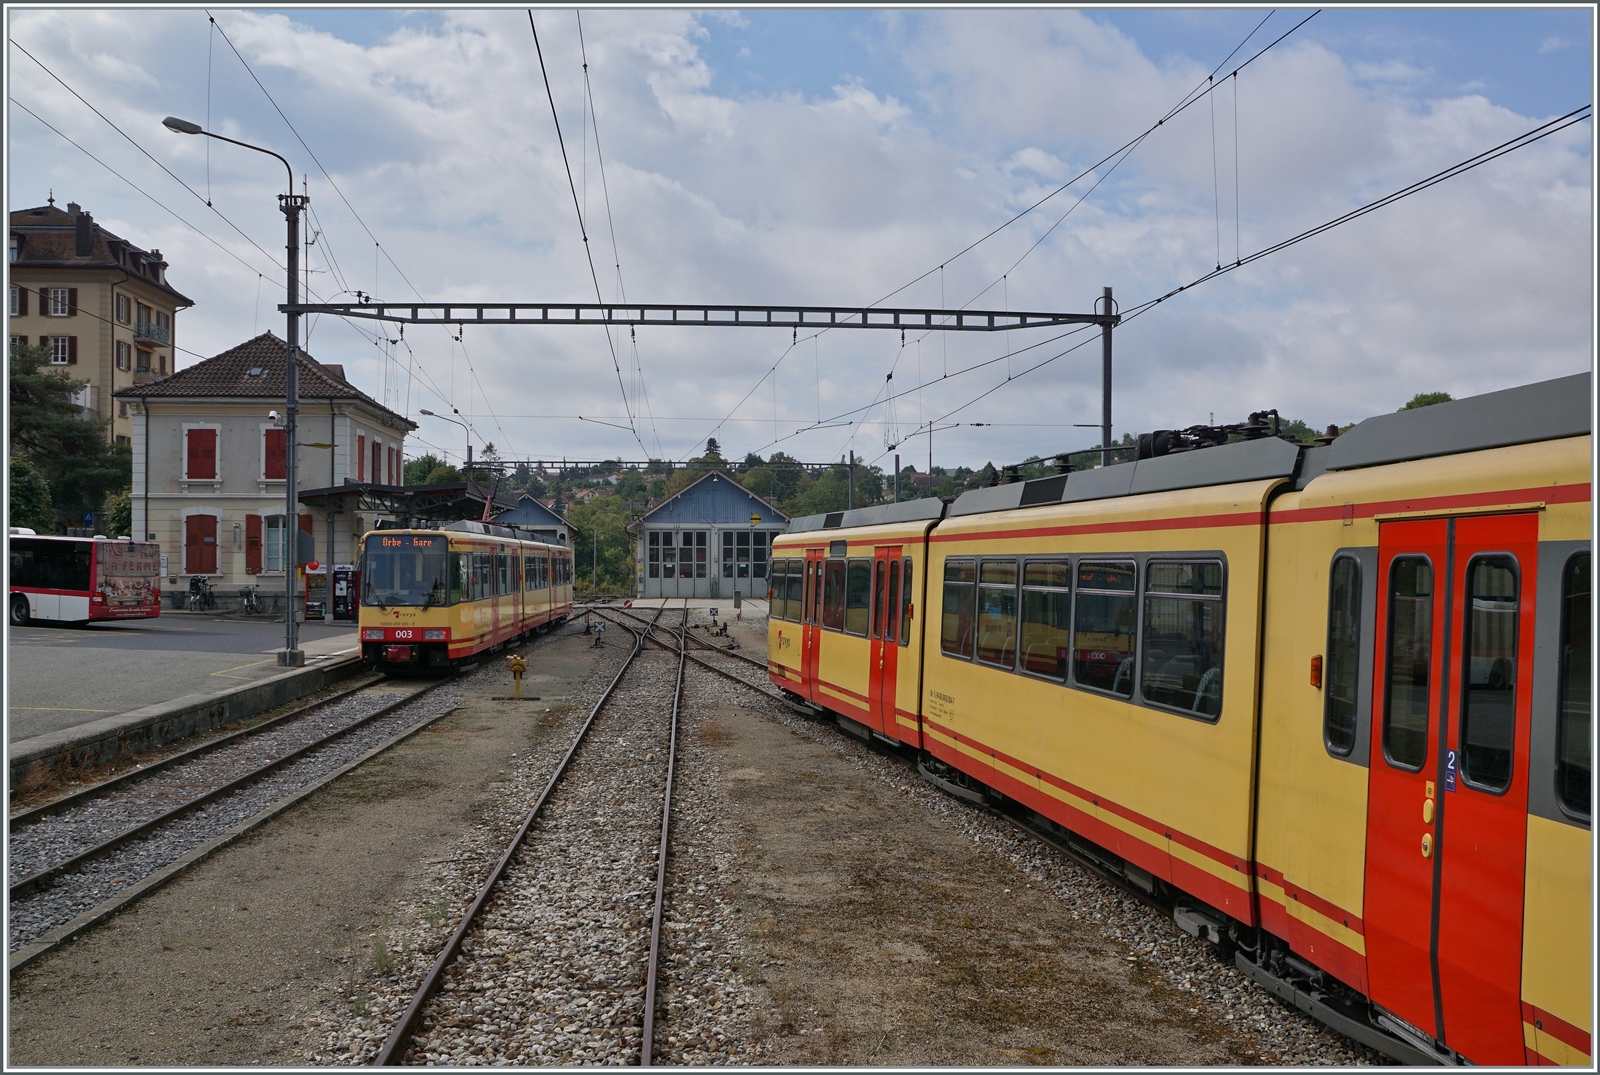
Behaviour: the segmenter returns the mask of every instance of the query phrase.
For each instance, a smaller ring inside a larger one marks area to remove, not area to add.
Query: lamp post
[[[285,582],[286,602],[285,647],[278,655],[279,665],[300,666],[304,664],[304,651],[299,648],[295,603],[299,562],[297,469],[298,359],[299,314],[292,310],[299,303],[298,278],[300,215],[310,199],[306,196],[293,194],[292,169],[285,158],[273,151],[207,131],[197,124],[171,116],[163,119],[163,125],[176,133],[204,136],[270,155],[285,165],[288,181],[288,193],[277,196],[287,224],[287,300],[285,357],[286,361],[286,489]]]
[[[420,409],[419,413],[423,415],[438,418],[461,426],[466,434],[466,452],[463,476],[467,477],[466,467],[470,467],[471,455],[470,428],[465,421],[447,416],[438,414],[427,409]],[[453,408],[455,414],[459,414],[459,410]]]

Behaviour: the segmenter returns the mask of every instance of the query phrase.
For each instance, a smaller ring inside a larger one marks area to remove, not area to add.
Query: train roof
[[[944,516],[946,503],[936,496],[920,499],[794,518],[789,522],[788,534],[827,529],[848,528],[909,522],[938,520]]]
[[[1292,479],[1297,489],[1324,473],[1590,434],[1591,374],[1585,373],[1366,419],[1326,446],[1307,446],[1271,436],[1087,470],[971,490],[961,494],[947,510],[950,517],[1277,478]]]

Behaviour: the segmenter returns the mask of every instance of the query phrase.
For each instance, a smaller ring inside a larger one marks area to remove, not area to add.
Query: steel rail
[[[403,1059],[425,1005],[440,988],[444,972],[457,956],[467,933],[512,861],[552,793],[600,713],[644,646],[644,633],[622,625],[634,634],[635,646],[595,705],[533,806],[525,818],[416,992],[401,1018],[389,1035],[373,1062],[373,1066],[396,1066]]]
[[[738,652],[718,646],[705,639],[685,633],[687,638],[706,649],[735,658],[760,669],[764,672],[768,669],[766,663],[747,656]],[[595,606],[594,611],[598,611],[602,608],[642,621],[645,619],[629,610],[604,606]]]
[[[269,719],[212,740],[49,802],[11,815],[8,822],[12,830],[100,797],[159,772],[218,749],[236,741],[272,729],[285,722],[301,716],[372,686],[383,680],[379,676]]]
[[[253,782],[286,765],[350,733],[439,688],[451,680],[441,679],[289,753],[281,756],[235,779],[97,844],[77,855],[9,886],[9,898],[13,901],[49,884],[54,878],[73,871],[85,863],[108,853],[170,821]]]
[[[686,667],[687,648],[683,641],[688,629],[689,608],[685,600],[682,624],[678,633],[678,667],[673,698],[670,733],[655,895],[645,989],[640,1059],[640,1067],[650,1067],[653,1055],[654,1023],[661,927],[665,892],[668,857],[671,807],[675,768],[678,727]]]
[[[777,694],[738,676],[724,668],[720,668],[702,658],[686,652],[685,658],[708,670],[770,699],[788,705],[788,700]],[[603,619],[629,630],[634,630],[629,624],[608,618],[604,613],[618,610],[606,610],[596,609],[592,610]],[[647,627],[642,633],[651,641],[665,649],[674,649],[656,638]],[[714,652],[727,653],[719,648],[713,647]]]

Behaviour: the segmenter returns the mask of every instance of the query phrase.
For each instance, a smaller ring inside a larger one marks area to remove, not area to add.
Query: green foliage
[[[564,514],[577,530],[574,546],[575,590],[580,595],[593,593],[632,594],[636,570],[632,535],[625,530],[630,518],[630,504],[625,498],[615,495],[601,495],[573,504]]]
[[[1441,391],[1419,393],[1397,410],[1402,411],[1407,411],[1445,402],[1453,401],[1453,397],[1447,392]]]
[[[405,463],[403,469],[403,484],[409,486],[424,486],[461,480],[458,471],[444,463],[431,452]]]
[[[55,531],[55,515],[48,483],[33,467],[25,455],[14,451],[9,461],[9,525],[31,528],[46,535]]]
[[[104,503],[98,529],[99,532],[111,537],[127,536],[132,538],[132,496],[131,489],[125,489],[111,495]]]
[[[80,517],[85,512],[98,511],[108,494],[131,487],[131,448],[108,443],[109,421],[86,421],[70,397],[88,382],[69,379],[63,372],[49,369],[49,353],[47,347],[12,347],[9,357],[9,445],[14,457],[22,454],[47,484],[56,516]]]

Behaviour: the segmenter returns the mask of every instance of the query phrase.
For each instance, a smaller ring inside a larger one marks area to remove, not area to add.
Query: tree
[[[1453,397],[1447,392],[1440,391],[1419,393],[1397,410],[1402,411],[1408,411],[1445,402],[1453,401]]]
[[[454,467],[444,463],[437,457],[429,453],[405,463],[403,469],[403,483],[408,486],[425,486],[458,482],[462,480],[459,471]]]
[[[55,515],[48,483],[33,467],[25,455],[14,451],[9,461],[9,515],[10,525],[30,528],[42,533],[52,533],[55,529]]]
[[[715,437],[710,437],[707,442],[705,456],[706,460],[713,460],[719,462],[723,461],[719,443]]]
[[[573,504],[565,514],[577,532],[574,544],[575,589],[578,594],[600,593],[629,594],[633,592],[636,571],[633,541],[625,529],[631,519],[627,499],[614,495],[601,495]]]
[[[112,537],[124,536],[132,537],[132,488],[121,490],[111,495],[104,503],[98,531]]]
[[[99,510],[108,493],[131,487],[132,455],[130,447],[107,443],[110,421],[86,420],[71,397],[88,383],[70,379],[62,372],[48,369],[49,351],[44,346],[26,347],[14,346],[10,352],[9,439],[12,455],[22,454],[47,483],[56,516],[76,517]]]

